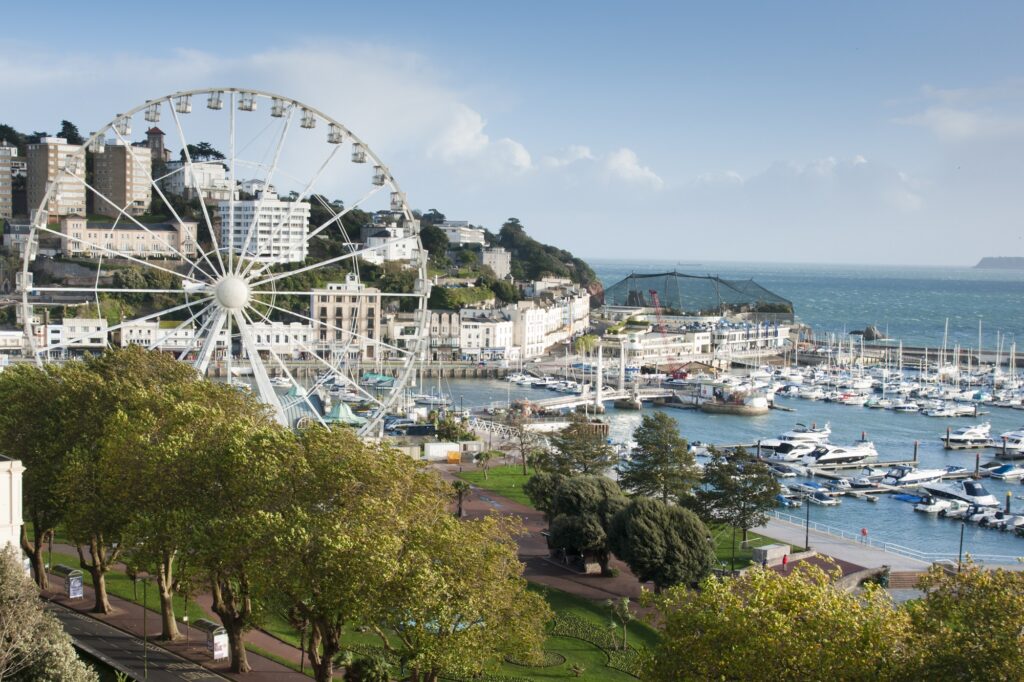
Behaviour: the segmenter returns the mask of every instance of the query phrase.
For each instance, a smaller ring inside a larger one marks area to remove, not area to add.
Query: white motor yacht
[[[952,505],[952,500],[942,499],[929,495],[913,507],[915,511],[926,513],[937,513],[949,509]]]
[[[810,442],[799,442],[775,440],[770,440],[759,443],[762,450],[770,450],[771,454],[768,455],[768,459],[780,462],[795,462],[812,453],[818,445]]]
[[[919,485],[939,480],[948,473],[943,469],[918,469],[915,467],[907,465],[897,465],[890,468],[880,483],[884,485],[899,487],[905,487]]]
[[[860,441],[847,448],[826,443],[818,445],[812,452],[803,458],[803,463],[809,466],[827,466],[871,461],[878,458],[878,453],[873,443],[866,441]]]
[[[982,448],[990,446],[992,442],[990,434],[991,425],[988,421],[977,425],[960,427],[950,432],[947,436],[943,436],[942,440],[947,447],[968,448]]]
[[[952,481],[938,481],[922,484],[919,488],[930,496],[945,500],[959,500],[966,503],[989,507],[999,505],[998,499],[986,489],[981,482],[971,479]]]
[[[996,442],[997,454],[1009,458],[1013,458],[1024,457],[1024,427],[1001,434],[1000,440]]]
[[[894,403],[892,408],[894,412],[911,413],[915,413],[920,411],[920,407],[916,402],[908,401],[899,401]]]
[[[808,496],[807,499],[810,503],[825,506],[837,506],[840,504],[840,500],[836,497],[826,492],[817,492]]]
[[[831,434],[830,423],[826,423],[823,427],[817,427],[815,423],[809,427],[802,423],[798,423],[795,428],[780,435],[778,440],[804,442],[823,443],[827,441]]]
[[[1024,468],[1014,464],[1005,464],[991,471],[990,476],[997,479],[1004,480],[1016,480],[1024,478]]]

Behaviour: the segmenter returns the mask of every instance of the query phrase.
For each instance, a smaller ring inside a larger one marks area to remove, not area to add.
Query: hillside
[[[1020,270],[1024,269],[1024,257],[983,257],[974,267],[977,269],[1005,269]]]

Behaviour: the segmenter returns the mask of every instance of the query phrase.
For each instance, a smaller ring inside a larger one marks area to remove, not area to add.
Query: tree
[[[436,425],[435,430],[436,435],[439,440],[447,442],[456,442],[477,440],[475,434],[464,426],[462,422],[456,419],[448,412],[443,418],[439,419]]]
[[[449,247],[449,240],[445,232],[433,224],[428,224],[420,230],[420,237],[422,245],[430,254],[433,258],[443,257]]]
[[[68,455],[69,443],[64,437],[62,428],[64,403],[61,399],[61,366],[50,364],[43,368],[22,364],[9,367],[0,376],[0,439],[5,445],[5,452],[21,459],[25,467],[22,483],[25,515],[32,525],[32,538],[29,537],[27,524],[21,527],[20,546],[30,559],[33,576],[41,589],[48,589],[47,573],[44,568],[43,544],[47,536],[63,518],[64,500],[58,481]]]
[[[593,424],[578,416],[574,416],[568,427],[549,438],[553,449],[539,457],[537,463],[538,468],[567,475],[580,474],[602,474],[616,463],[616,456],[614,450],[606,441],[602,431]]]
[[[747,539],[747,531],[751,528],[764,524],[768,518],[767,512],[774,507],[776,497],[779,493],[780,487],[767,464],[748,454],[744,448],[737,448],[728,459],[722,452],[713,449],[710,463],[705,466],[703,484],[696,494],[698,507],[705,522],[725,523],[742,530],[744,543]]]
[[[204,141],[196,144],[187,143],[188,154],[192,161],[224,160],[226,158],[223,153],[212,147],[210,143]],[[184,149],[180,153],[180,158],[183,163],[186,159],[186,155]]]
[[[346,682],[389,682],[391,678],[386,664],[380,657],[372,656],[357,659],[349,666],[346,669],[344,678]]]
[[[434,226],[443,222],[446,220],[446,216],[436,209],[432,208],[421,216],[421,225],[425,226]]]
[[[38,680],[49,680],[65,682],[97,682],[98,676],[78,658],[69,637],[57,619],[44,611],[37,588],[25,574],[14,547],[5,546],[0,549],[0,679],[18,682],[30,682]]]
[[[610,549],[608,532],[614,516],[627,505],[627,500],[615,482],[603,476],[581,475],[562,479],[551,500],[550,541],[553,545],[579,554],[592,553],[599,564],[603,575],[610,575]]]
[[[631,610],[630,601],[628,597],[624,596],[617,600],[607,599],[606,604],[611,612],[613,621],[618,621],[622,628],[622,643],[621,648],[625,651],[628,647],[628,625],[633,619],[633,614]]]
[[[529,462],[533,461],[537,453],[542,450],[542,436],[528,427],[529,421],[523,413],[518,411],[511,411],[506,419],[506,423],[512,430],[512,439],[515,443],[520,455],[523,476],[528,475]]]
[[[58,136],[66,139],[69,144],[79,145],[83,144],[85,140],[80,133],[76,125],[67,120],[62,120],[60,130]]]
[[[523,486],[523,491],[530,500],[533,507],[544,514],[546,520],[549,524],[553,513],[555,495],[563,483],[566,477],[558,473],[539,471],[532,476]]]
[[[907,679],[978,680],[1024,680],[1024,574],[1018,571],[1001,569],[988,570],[969,562],[959,572],[949,573],[934,565],[917,586],[925,592],[923,599],[910,602],[907,606],[917,637],[917,649],[927,652],[918,671],[908,671]]]
[[[542,596],[527,589],[513,536],[523,531],[516,518],[498,515],[461,522],[448,513],[418,526],[417,532],[407,536],[394,580],[381,593],[380,624],[374,627],[386,649],[409,664],[412,682],[435,682],[443,673],[446,678],[469,679],[498,664],[507,655],[533,662],[541,659],[545,625],[553,616]]]
[[[693,584],[704,578],[714,565],[715,557],[707,528],[692,511],[657,499],[637,497],[615,516],[610,526],[609,543],[613,552],[628,565],[641,582],[652,581],[658,591],[676,584]]]
[[[636,494],[659,497],[663,502],[676,501],[689,497],[693,488],[700,482],[700,474],[693,455],[689,450],[687,441],[679,434],[677,421],[663,412],[643,415],[641,425],[634,431],[633,438],[637,443],[628,462],[623,463],[620,468],[620,485]]]
[[[468,499],[471,493],[471,486],[468,482],[461,480],[452,481],[453,496],[455,497],[457,506],[456,517],[461,519],[463,516],[463,507],[464,501]]]
[[[265,560],[271,565],[265,590],[279,592],[287,607],[311,627],[306,649],[318,682],[330,681],[346,625],[380,622],[379,604],[406,560],[403,550],[410,538],[427,531],[421,526],[436,523],[439,515],[458,523],[447,511],[450,490],[434,473],[428,473],[402,453],[385,446],[364,443],[350,430],[313,426],[300,431],[281,484],[289,493],[285,504],[272,518],[272,540]]]
[[[488,477],[488,469],[489,463],[495,456],[495,451],[480,451],[475,457],[478,465],[483,471],[485,481]]]
[[[762,681],[789,680],[872,680],[927,679],[905,674],[909,659],[919,651],[911,637],[910,622],[905,610],[895,608],[887,592],[875,585],[867,585],[862,594],[848,593],[832,584],[833,577],[815,566],[799,564],[786,577],[774,571],[756,568],[733,578],[708,577],[697,591],[681,584],[653,597],[648,592],[643,602],[656,608],[655,622],[659,624],[662,636],[642,678],[651,682],[718,679]]]

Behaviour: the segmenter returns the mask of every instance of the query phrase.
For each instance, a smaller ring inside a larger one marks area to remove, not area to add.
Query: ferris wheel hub
[[[237,275],[230,274],[223,277],[215,284],[214,293],[218,304],[225,309],[238,310],[246,306],[250,299],[250,289],[245,279]]]

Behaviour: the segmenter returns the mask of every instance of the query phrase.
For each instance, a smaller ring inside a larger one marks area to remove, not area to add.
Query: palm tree
[[[452,486],[457,504],[457,509],[456,518],[463,518],[463,503],[470,496],[471,487],[468,482],[461,480],[457,480],[452,483]]]

